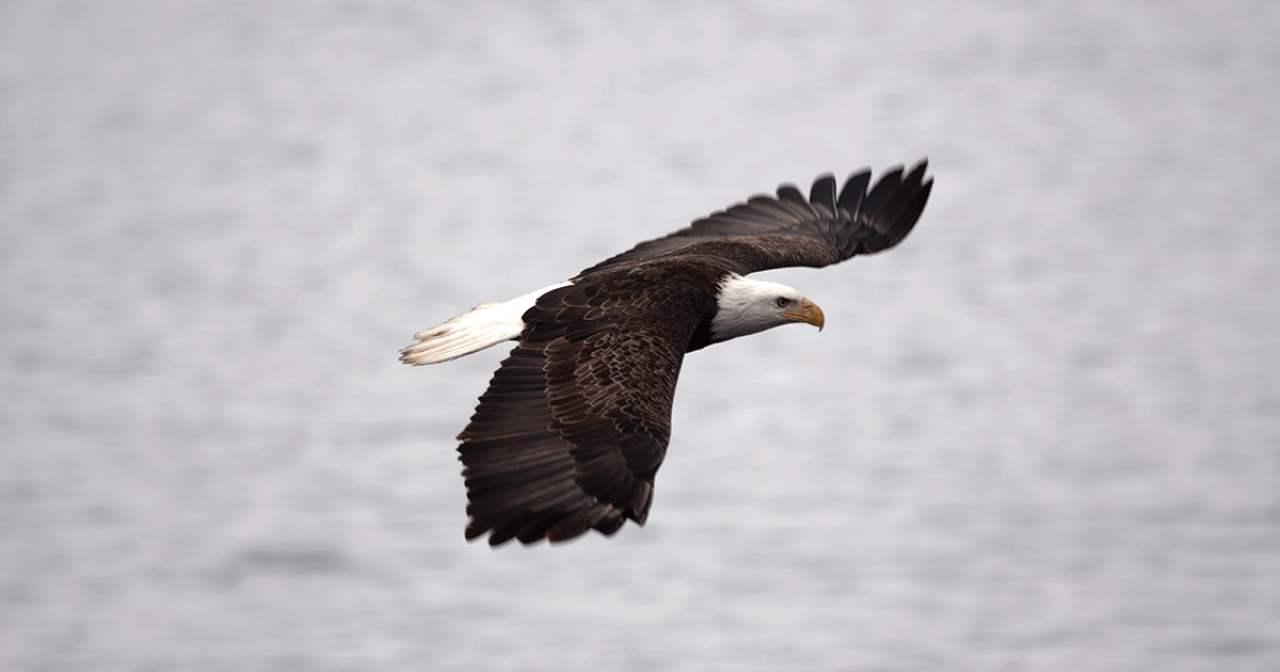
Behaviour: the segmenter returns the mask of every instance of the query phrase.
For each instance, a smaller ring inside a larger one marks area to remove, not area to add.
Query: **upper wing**
[[[685,282],[670,282],[670,267],[662,280],[652,276],[660,271],[621,273],[547,292],[524,316],[527,326],[518,344],[495,374],[467,428],[459,435],[471,520],[465,535],[470,539],[491,531],[489,543],[495,546],[515,537],[524,543],[570,539],[593,528],[611,535],[629,518],[643,524],[652,501],[653,481],[669,441],[671,406],[680,365],[697,323],[714,308],[714,299]]]
[[[857,254],[869,254],[892,247],[908,234],[926,205],[933,179],[924,180],[928,160],[922,160],[906,174],[900,166],[885,173],[869,191],[870,170],[852,173],[837,196],[835,179],[830,173],[815,180],[807,200],[795,186],[780,185],[777,198],[761,195],[695,222],[663,238],[647,241],[581,272],[579,279],[600,270],[673,255],[702,255],[721,258],[741,274],[789,266],[821,267],[842,261]]]

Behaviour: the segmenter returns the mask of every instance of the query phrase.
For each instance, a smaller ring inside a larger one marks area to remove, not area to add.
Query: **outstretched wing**
[[[469,500],[468,540],[490,531],[489,543],[494,546],[515,538],[526,544],[545,538],[554,541],[569,539],[593,528],[609,536],[630,519],[643,524],[652,501],[654,476],[664,456],[669,439],[671,407],[680,364],[698,323],[714,309],[715,298],[680,276],[698,265],[678,263],[643,272],[614,274],[547,292],[524,316],[527,325],[516,348],[496,372],[467,428],[458,436]]]
[[[579,279],[595,272],[668,256],[699,255],[721,258],[740,274],[791,266],[823,267],[860,254],[871,254],[894,246],[910,232],[925,207],[933,182],[924,178],[928,160],[922,160],[906,174],[900,166],[887,172],[868,190],[871,173],[867,169],[851,174],[837,196],[835,178],[828,173],[814,181],[808,199],[793,185],[780,185],[776,197],[760,195],[696,222],[663,238],[651,240],[584,270]]]

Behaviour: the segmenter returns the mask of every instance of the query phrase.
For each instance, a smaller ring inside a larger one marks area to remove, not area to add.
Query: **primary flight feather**
[[[671,407],[683,355],[722,341],[795,322],[824,326],[823,311],[792,287],[743,277],[755,271],[792,266],[821,267],[893,247],[909,233],[925,207],[932,185],[923,160],[906,173],[901,167],[887,171],[869,190],[871,171],[854,172],[837,194],[835,178],[828,174],[815,179],[807,199],[795,186],[781,185],[775,197],[760,195],[590,267],[568,281],[503,303],[488,303],[414,336],[418,341],[401,352],[401,361],[418,366],[446,361],[513,339],[519,342],[497,370],[468,425],[457,438],[469,500],[467,540],[489,533],[489,544],[567,540],[593,529],[610,536],[629,519],[643,525],[652,503],[655,475],[669,443]]]

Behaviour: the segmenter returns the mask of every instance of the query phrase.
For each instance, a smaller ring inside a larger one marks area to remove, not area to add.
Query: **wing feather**
[[[809,199],[813,206],[824,208],[823,214],[824,219],[834,218],[837,212],[836,193],[836,182],[834,176],[830,174],[826,174],[816,179],[811,187]]]
[[[778,197],[783,200],[795,203],[806,203],[804,196],[794,185],[788,184],[779,185],[777,192]]]
[[[871,173],[869,169],[862,169],[851,174],[847,179],[838,199],[837,206],[846,210],[850,217],[855,217],[859,214],[861,204],[865,197],[867,188],[870,182]]]
[[[872,216],[878,211],[880,206],[901,183],[902,167],[897,167],[883,174],[879,180],[871,189],[864,199],[859,213],[868,216]]]

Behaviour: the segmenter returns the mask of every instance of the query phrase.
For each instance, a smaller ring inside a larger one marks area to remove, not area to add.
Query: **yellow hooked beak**
[[[815,304],[806,299],[802,301],[801,305],[797,310],[780,312],[779,315],[786,318],[815,325],[821,331],[825,323],[825,318],[822,310]]]

